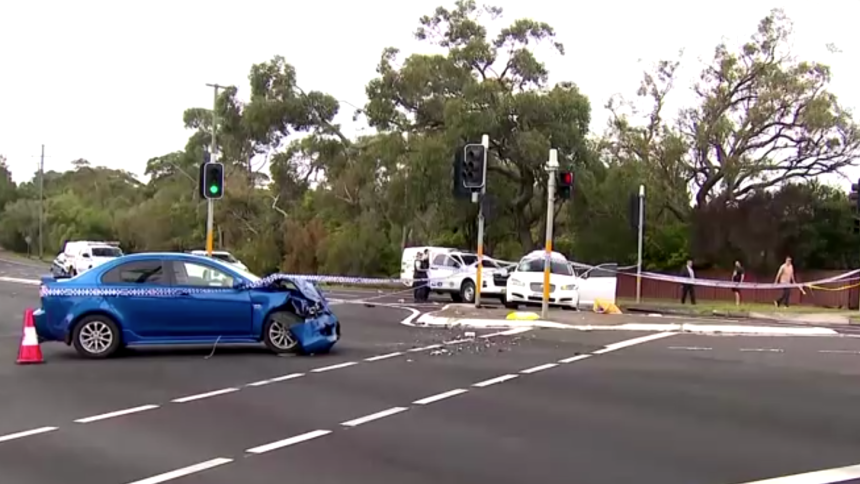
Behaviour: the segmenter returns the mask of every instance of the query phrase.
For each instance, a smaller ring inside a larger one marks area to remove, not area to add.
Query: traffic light
[[[572,195],[574,183],[574,176],[572,172],[566,171],[557,172],[557,187],[556,192],[558,198],[563,200],[570,199]]]
[[[461,169],[462,181],[464,187],[473,191],[484,187],[486,182],[486,148],[481,144],[467,144],[463,150],[463,157]]]
[[[223,197],[224,181],[224,164],[215,162],[207,162],[200,165],[199,190],[201,198],[206,199],[219,199]]]
[[[860,179],[858,182],[851,185],[851,190],[849,194],[849,199],[852,203],[854,209],[860,212]]]

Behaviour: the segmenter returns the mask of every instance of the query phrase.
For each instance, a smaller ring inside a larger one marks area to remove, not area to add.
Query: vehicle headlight
[[[524,282],[514,279],[510,279],[509,282],[511,285],[516,286],[525,286]]]
[[[561,288],[562,291],[569,291],[578,289],[576,284],[570,284],[568,285],[563,285]]]

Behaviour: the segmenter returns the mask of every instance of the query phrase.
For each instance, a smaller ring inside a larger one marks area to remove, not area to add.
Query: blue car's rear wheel
[[[302,322],[300,318],[294,314],[288,311],[275,311],[269,315],[263,329],[263,340],[268,349],[276,353],[287,353],[296,352],[299,348],[298,341],[291,329],[293,326]]]
[[[76,324],[72,340],[73,345],[79,355],[88,358],[105,358],[114,354],[122,345],[120,332],[116,322],[109,317],[98,314],[86,316]]]

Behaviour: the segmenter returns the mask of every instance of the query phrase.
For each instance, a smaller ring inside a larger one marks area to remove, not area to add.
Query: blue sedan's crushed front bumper
[[[292,327],[292,332],[298,341],[303,352],[309,354],[328,352],[340,338],[340,324],[337,318],[332,314],[324,314],[320,316],[305,319],[304,323],[296,325]]]

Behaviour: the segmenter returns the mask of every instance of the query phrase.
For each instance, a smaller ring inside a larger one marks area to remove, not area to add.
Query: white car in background
[[[477,255],[473,253],[451,248],[423,246],[405,248],[402,254],[401,265],[401,279],[406,286],[412,285],[415,258],[419,252],[429,251],[430,260],[428,276],[431,280],[430,285],[431,291],[440,294],[448,294],[454,302],[473,303],[475,299],[477,272]],[[496,286],[494,275],[502,270],[503,264],[485,255],[482,266],[482,296],[504,299],[504,286]]]
[[[243,263],[233,256],[230,252],[226,251],[212,251],[211,256],[216,259],[220,260],[236,267],[244,271],[249,272],[247,267]],[[194,254],[192,255],[207,256],[207,252],[204,250],[194,250],[189,253]]]
[[[517,266],[508,278],[505,294],[505,306],[516,310],[520,305],[539,304],[543,301],[544,270],[545,251],[533,251],[522,258]],[[569,309],[577,309],[580,301],[578,286],[579,281],[569,261],[560,253],[552,252],[550,260],[550,282],[549,305]]]

